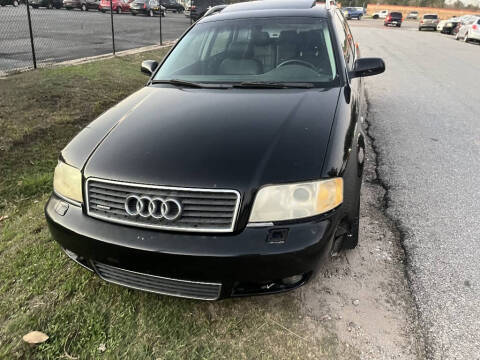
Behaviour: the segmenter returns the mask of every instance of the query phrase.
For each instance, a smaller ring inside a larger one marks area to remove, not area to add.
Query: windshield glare
[[[182,39],[165,61],[153,80],[179,80],[210,83],[229,83],[246,82],[319,83],[323,86],[333,83],[337,79],[334,54],[326,20],[315,18],[263,18],[259,19],[240,19],[215,21],[198,24]]]

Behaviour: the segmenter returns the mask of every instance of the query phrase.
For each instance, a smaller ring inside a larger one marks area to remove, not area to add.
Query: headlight
[[[61,161],[59,161],[55,169],[54,176],[54,190],[57,194],[69,199],[73,200],[77,202],[82,202],[82,176],[80,170],[68,165]]]
[[[343,202],[343,178],[334,178],[332,179],[310,182],[291,184],[267,186],[260,189],[256,196],[250,218],[249,222],[265,222],[289,220],[313,216],[327,212],[335,208]]]

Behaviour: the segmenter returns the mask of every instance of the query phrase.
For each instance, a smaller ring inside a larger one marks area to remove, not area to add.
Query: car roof
[[[262,17],[291,16],[327,17],[327,11],[324,5],[317,5],[315,0],[259,0],[233,4],[228,6],[221,11],[212,16],[203,17],[199,22],[206,22],[238,18]]]

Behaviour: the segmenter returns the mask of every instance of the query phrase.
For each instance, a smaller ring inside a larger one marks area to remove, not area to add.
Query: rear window
[[[438,15],[424,15],[424,19],[438,19]]]
[[[392,11],[391,16],[398,17],[402,17],[402,13],[398,12],[393,12]]]

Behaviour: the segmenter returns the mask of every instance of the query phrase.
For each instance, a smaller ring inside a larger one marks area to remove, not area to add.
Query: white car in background
[[[456,38],[457,40],[462,39],[466,42],[473,40],[480,41],[480,17],[474,17],[466,22],[465,24],[461,26],[457,34],[456,33]]]
[[[441,20],[438,24],[436,28],[437,31],[442,31],[444,27],[448,22],[448,20]]]
[[[377,19],[379,18],[383,19],[386,18],[389,12],[389,10],[382,10],[378,12],[373,14],[372,17],[373,19]]]

